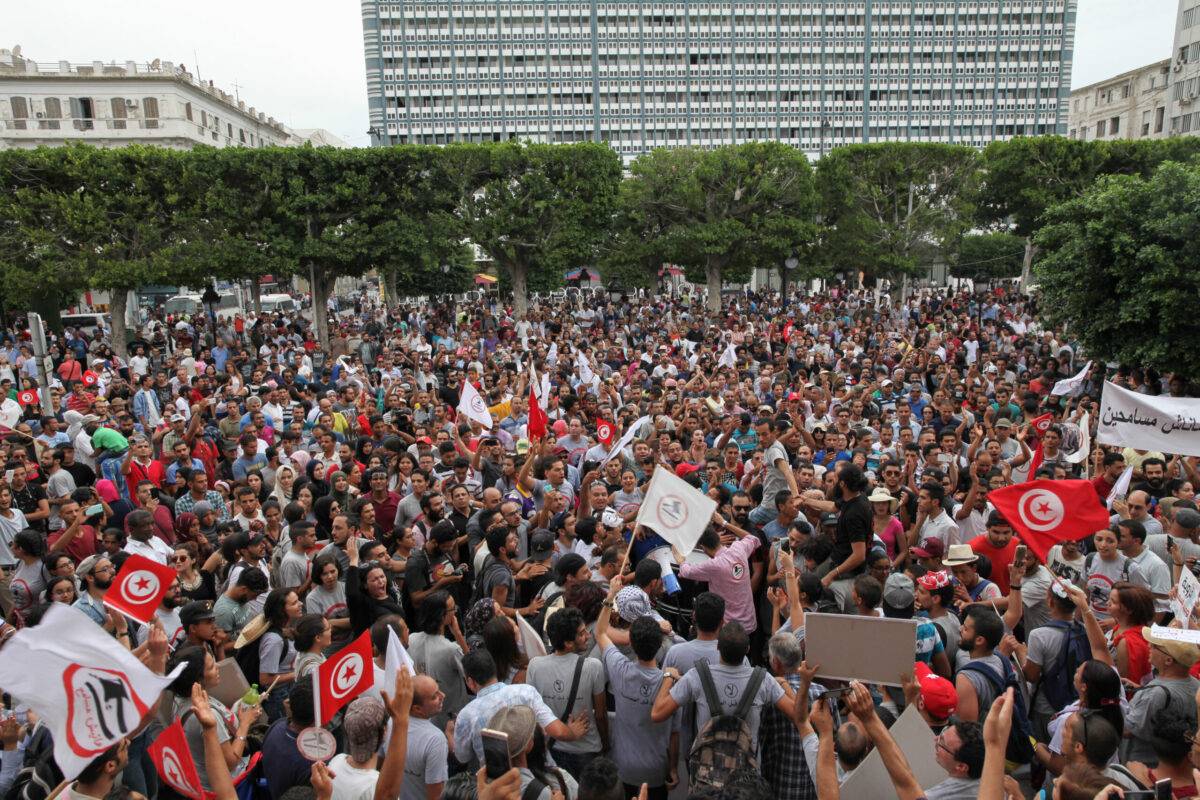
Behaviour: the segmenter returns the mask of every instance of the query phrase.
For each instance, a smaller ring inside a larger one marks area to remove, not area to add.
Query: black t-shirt
[[[37,512],[40,501],[48,499],[48,495],[43,487],[36,484],[27,482],[25,487],[21,490],[12,490],[13,504],[25,514]],[[46,531],[47,520],[43,519],[30,523],[30,527],[40,531]]]
[[[869,547],[873,537],[872,510],[865,494],[861,493],[855,497],[842,503],[831,556],[831,562],[835,567],[845,561],[852,553],[852,545],[856,542],[863,542]],[[862,572],[866,565],[865,561],[853,573],[857,574]]]

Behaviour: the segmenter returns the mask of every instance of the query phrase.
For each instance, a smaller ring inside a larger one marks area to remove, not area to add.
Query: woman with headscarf
[[[305,472],[313,491],[315,497],[319,497],[329,494],[330,488],[328,481],[326,479],[325,466],[321,462],[314,459],[309,462],[305,468]]]
[[[336,500],[341,511],[348,512],[352,509],[354,500],[357,496],[357,492],[352,489],[346,473],[340,470],[331,470],[327,476],[331,490],[329,496]]]
[[[215,548],[217,541],[217,516],[212,505],[206,501],[199,501],[194,504],[192,512],[199,522],[199,532],[208,543],[210,548]]]
[[[201,532],[199,519],[196,514],[189,512],[183,512],[174,522],[174,546],[190,542],[196,545],[199,553],[205,555],[212,550],[207,540]]]
[[[474,603],[464,616],[463,631],[468,647],[473,650],[483,646],[484,640],[484,629],[489,621],[497,615],[498,609],[496,602],[490,597],[485,597]]]
[[[340,505],[334,497],[327,495],[319,497],[315,500],[313,511],[319,540],[327,540],[332,538],[332,519],[334,515],[342,510]]]
[[[290,463],[284,462],[276,469],[275,485],[271,495],[279,501],[281,507],[285,507],[294,499],[294,487],[297,475],[296,469]]]

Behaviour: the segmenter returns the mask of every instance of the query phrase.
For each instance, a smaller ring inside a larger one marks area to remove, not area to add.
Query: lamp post
[[[216,324],[215,304],[220,301],[220,297],[210,282],[201,299],[207,309],[207,313],[209,325],[209,330],[208,339],[210,347],[216,344],[215,334]]]

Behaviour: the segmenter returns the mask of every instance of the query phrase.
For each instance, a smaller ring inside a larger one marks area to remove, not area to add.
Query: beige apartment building
[[[1072,91],[1070,95],[1068,121],[1068,137],[1081,140],[1160,138],[1170,135],[1167,110],[1171,59],[1166,59]]]

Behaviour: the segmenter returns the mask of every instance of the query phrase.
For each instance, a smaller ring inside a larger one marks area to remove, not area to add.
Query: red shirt
[[[79,532],[65,548],[66,552],[78,563],[89,556],[96,554],[97,548],[96,529],[89,525],[81,525]],[[47,544],[52,547],[65,533],[65,528],[50,533],[47,539]]]
[[[148,480],[153,483],[156,488],[162,488],[165,478],[165,469],[160,461],[152,460],[148,466],[141,465],[136,459],[131,459],[129,471],[127,477],[127,483],[130,489],[130,495],[135,506],[140,506],[136,496],[136,487],[142,480]]]
[[[383,502],[375,500],[372,493],[367,493],[375,510],[376,525],[383,531],[392,531],[400,497],[396,492],[388,491],[386,498]]]
[[[216,465],[219,455],[218,449],[207,440],[198,436],[192,448],[192,456],[198,459],[203,463],[210,485],[214,485],[216,478]]]
[[[1101,502],[1106,504],[1109,495],[1115,486],[1115,482],[1111,482],[1102,474],[1093,478],[1091,482]]]
[[[1015,536],[1009,540],[1008,544],[1002,549],[997,549],[990,541],[986,534],[981,534],[973,539],[968,543],[974,553],[985,556],[991,561],[992,567],[990,580],[998,586],[1003,595],[1007,596],[1010,590],[1009,569],[1013,562],[1018,541]]]

